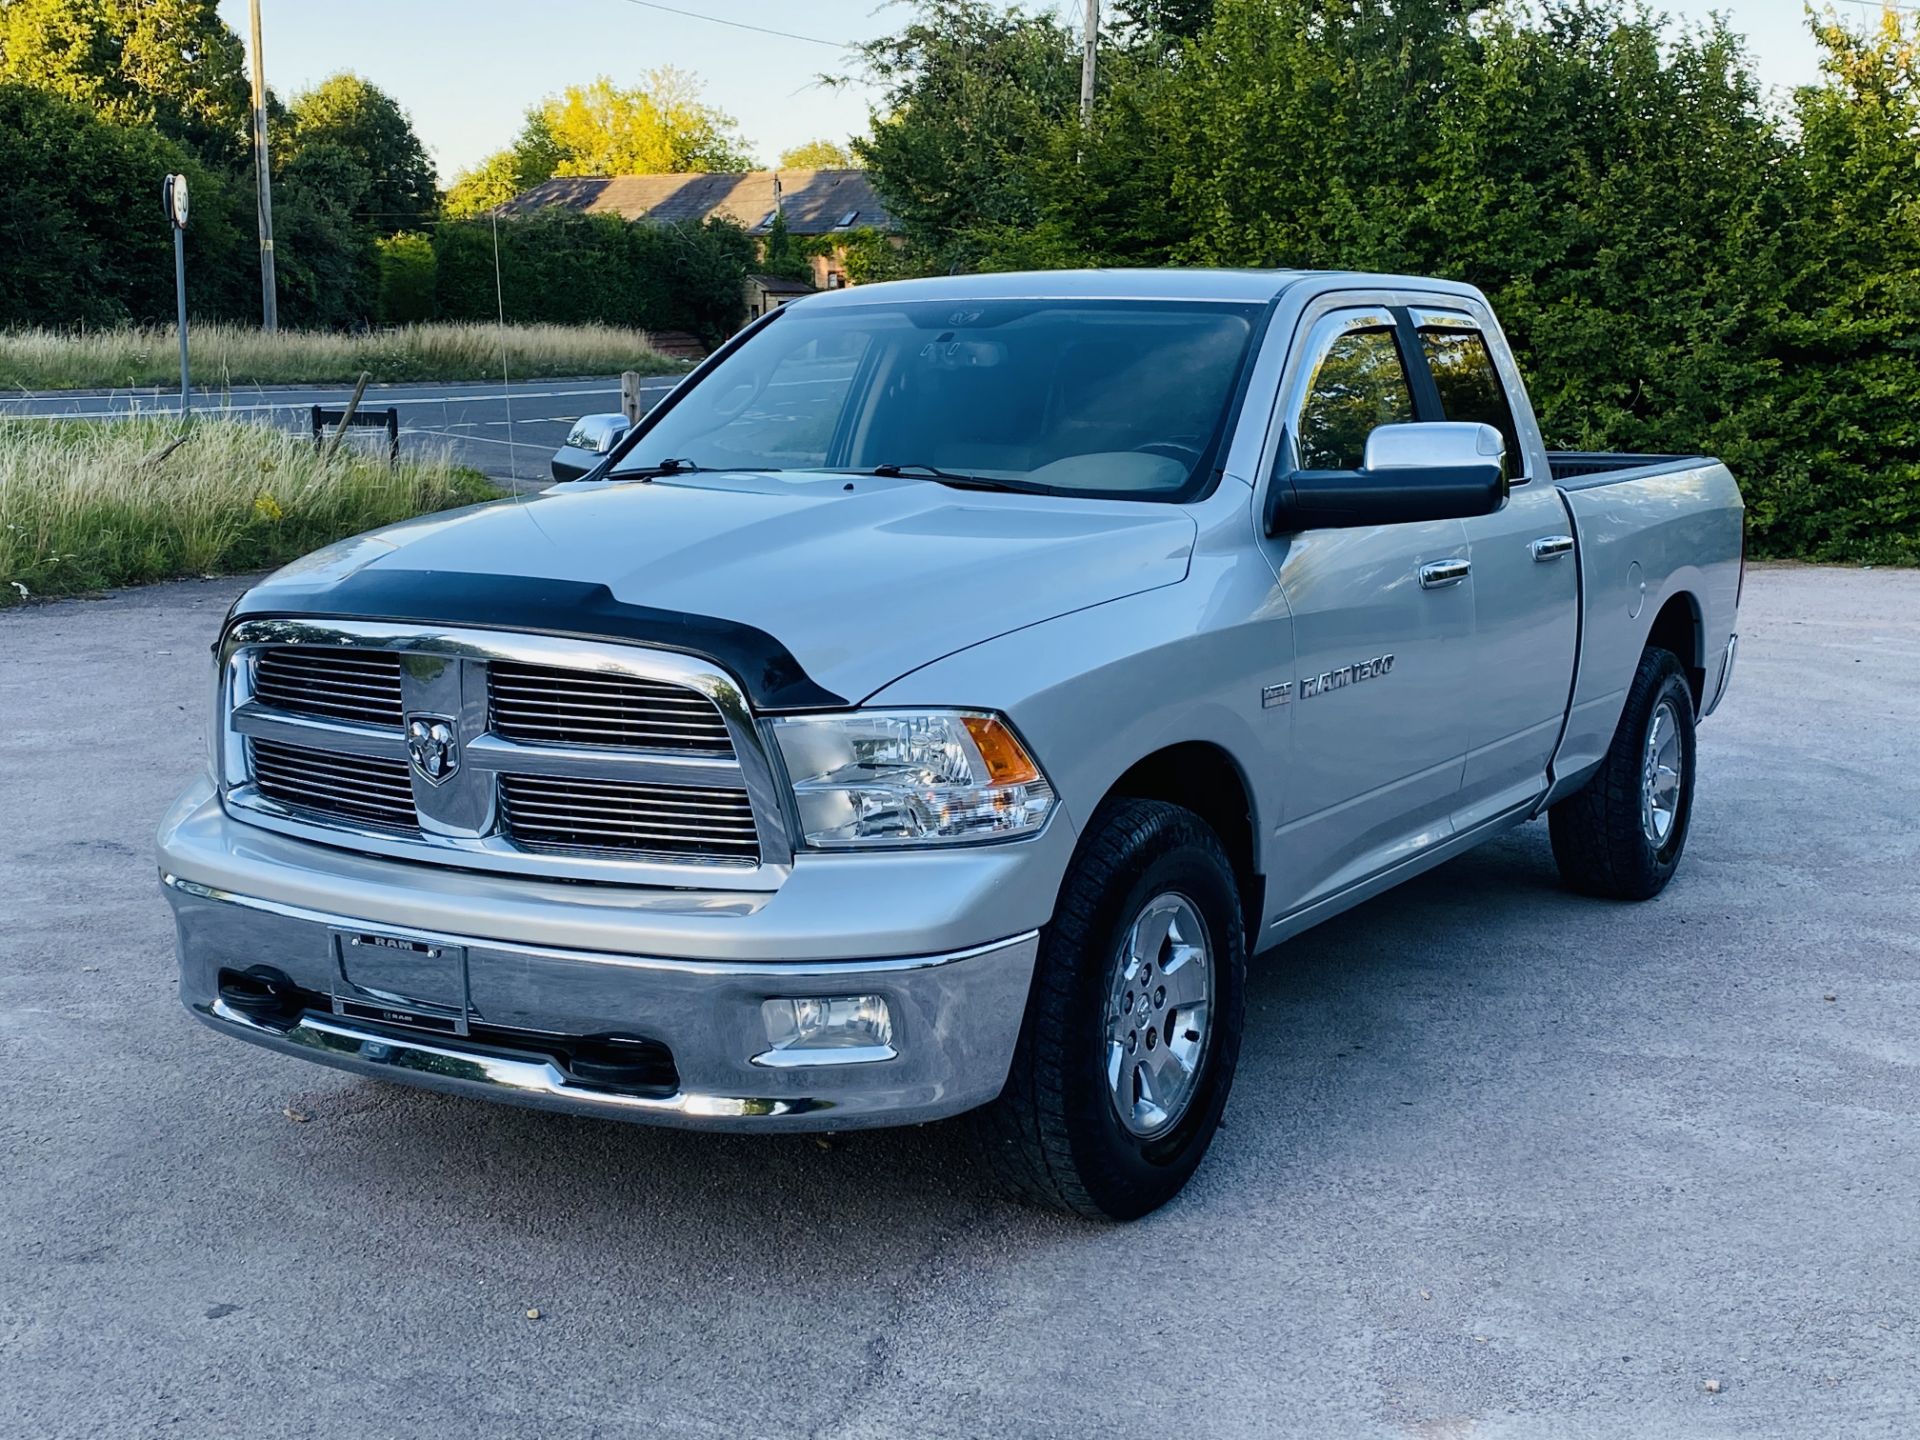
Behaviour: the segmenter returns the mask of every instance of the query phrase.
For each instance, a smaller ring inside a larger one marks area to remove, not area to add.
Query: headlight
[[[804,843],[823,848],[931,845],[1011,838],[1037,832],[1054,806],[1054,791],[1009,726],[994,714],[958,711],[874,711],[775,719],[772,725],[792,782]]]

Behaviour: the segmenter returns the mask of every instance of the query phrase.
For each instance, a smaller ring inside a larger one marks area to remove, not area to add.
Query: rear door
[[[1464,658],[1474,626],[1474,580],[1465,567],[1467,536],[1459,520],[1307,531],[1261,539],[1283,588],[1294,622],[1297,666],[1287,681],[1293,755],[1271,881],[1274,914],[1294,910],[1331,895],[1449,836],[1467,738]],[[1417,418],[1407,333],[1387,306],[1342,306],[1304,316],[1305,338],[1289,361],[1279,413],[1283,428],[1272,470],[1359,468],[1372,429]]]
[[[1450,296],[1446,302],[1406,311],[1417,351],[1415,389],[1424,391],[1421,417],[1492,424],[1506,437],[1511,494],[1502,511],[1464,521],[1472,573],[1473,635],[1457,675],[1471,699],[1466,755],[1453,823],[1462,830],[1542,794],[1570,697],[1578,627],[1578,570],[1572,524],[1562,496],[1546,471],[1544,455],[1509,354],[1490,318]]]

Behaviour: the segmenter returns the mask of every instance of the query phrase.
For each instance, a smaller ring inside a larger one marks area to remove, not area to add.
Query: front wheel
[[[1548,811],[1552,849],[1564,881],[1581,894],[1642,901],[1660,893],[1677,868],[1689,828],[1694,779],[1695,743],[1693,696],[1678,658],[1665,649],[1650,647],[1644,651],[1607,756],[1587,784]]]
[[[1128,1220],[1153,1211],[1179,1191],[1200,1163],[1219,1124],[1235,1071],[1244,1011],[1245,941],[1235,874],[1215,833],[1194,812],[1161,801],[1124,800],[1103,808],[1084,838],[1065,882],[1054,920],[1043,933],[1029,1004],[1006,1090],[971,1121],[990,1169],[1021,1198],[1090,1216]]]

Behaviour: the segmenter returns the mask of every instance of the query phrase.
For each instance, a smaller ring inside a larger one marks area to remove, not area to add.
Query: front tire
[[[970,1119],[988,1168],[1020,1199],[1093,1217],[1129,1221],[1160,1207],[1184,1186],[1209,1147],[1231,1088],[1244,1016],[1245,936],[1235,875],[1217,836],[1193,811],[1159,801],[1122,800],[1097,813],[1069,870],[1054,919],[1043,932],[1030,999],[1007,1085],[1000,1098]]]
[[[1584,786],[1548,811],[1552,849],[1564,882],[1580,893],[1603,898],[1646,900],[1658,894],[1672,877],[1684,849],[1690,822],[1695,768],[1694,699],[1678,657],[1664,649],[1650,647],[1644,651],[1607,757]]]

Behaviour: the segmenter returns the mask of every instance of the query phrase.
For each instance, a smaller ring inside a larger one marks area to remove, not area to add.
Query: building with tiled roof
[[[614,214],[630,221],[673,222],[725,217],[760,235],[766,232],[778,207],[791,234],[814,237],[859,228],[893,229],[896,224],[862,169],[790,169],[731,173],[659,174],[555,178],[529,189],[498,207],[501,217],[520,216],[551,208],[566,208],[583,213]]]

